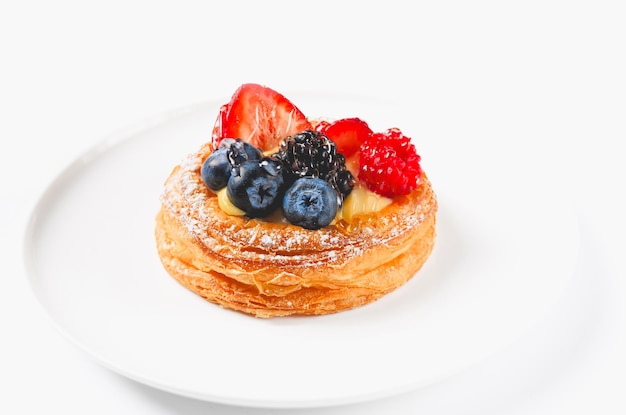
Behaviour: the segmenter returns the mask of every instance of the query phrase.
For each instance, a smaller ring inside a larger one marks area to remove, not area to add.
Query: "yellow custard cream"
[[[366,215],[378,212],[392,203],[392,199],[379,195],[369,190],[359,183],[345,199],[342,208],[338,211],[337,220],[344,220],[349,223],[358,216]],[[216,192],[220,209],[229,215],[234,216],[241,216],[246,215],[244,211],[238,208],[232,203],[228,197],[226,187]]]

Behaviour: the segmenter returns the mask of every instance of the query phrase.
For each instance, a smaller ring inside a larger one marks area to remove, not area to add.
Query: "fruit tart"
[[[429,180],[420,165],[420,157],[410,139],[395,127],[379,133],[372,131],[366,121],[358,118],[323,120],[309,118],[285,96],[266,86],[250,83],[240,86],[229,101],[220,108],[210,140],[175,166],[165,181],[155,231],[158,254],[166,271],[185,287],[209,301],[229,309],[264,318],[291,315],[320,315],[334,313],[368,304],[401,286],[415,275],[429,257],[435,243],[437,200]]]

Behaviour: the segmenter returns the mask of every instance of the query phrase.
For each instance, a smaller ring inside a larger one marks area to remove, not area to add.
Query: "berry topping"
[[[234,139],[228,138],[221,141],[217,149],[207,157],[201,168],[201,175],[204,182],[211,190],[216,191],[226,186],[230,177],[233,169],[237,169],[242,162],[249,160],[258,160],[262,158],[262,154],[259,149],[239,139]]]
[[[297,107],[281,94],[271,89],[258,84],[248,83],[241,86],[233,95],[230,102],[221,107],[212,133],[213,147],[217,148],[223,137],[234,137],[239,138],[265,151],[276,149],[282,139],[312,127],[304,115]]]
[[[227,185],[227,193],[228,197],[234,206],[242,210],[250,217],[264,217],[268,215],[280,205],[281,199],[283,194],[284,182],[282,172],[282,164],[277,160],[268,158],[264,158],[260,160],[249,160],[245,161],[239,165],[238,169],[233,169],[232,173]]]
[[[321,122],[316,126],[316,130],[322,132],[336,144],[338,152],[342,154],[347,158],[356,153],[359,149],[362,143],[366,141],[373,133],[366,122],[358,118],[343,118],[330,123],[326,121]]]
[[[281,206],[286,219],[293,224],[309,229],[317,229],[329,225],[335,219],[351,222],[355,218],[376,213],[392,202],[393,197],[411,193],[420,182],[422,173],[420,163],[421,159],[410,139],[395,127],[380,133],[374,133],[365,121],[359,118],[344,118],[333,121],[321,120],[311,123],[297,107],[280,93],[259,84],[247,83],[238,88],[228,103],[221,106],[212,134],[212,151],[201,167],[201,175],[208,188],[216,193],[221,209],[231,215],[245,215],[252,218],[266,218]]]
[[[320,120],[314,122],[314,129],[317,131],[323,132],[329,125],[330,127],[330,122],[326,120]]]
[[[246,160],[260,160],[263,156],[263,152],[258,148],[240,139],[225,138],[219,143],[218,149],[224,148],[228,148],[228,158],[231,166],[236,167]]]
[[[336,193],[329,183],[319,178],[311,177],[304,177],[295,181],[293,185],[286,192],[282,203],[284,215],[291,223],[304,228],[312,230],[318,229],[326,226],[330,224],[336,216],[338,208],[337,197]]]
[[[316,177],[328,182],[337,193],[341,201],[349,194],[356,182],[350,171],[346,169],[344,156],[337,152],[335,143],[320,132],[311,130],[307,130],[289,137],[282,141],[278,152],[275,156],[284,163],[284,169],[285,179],[289,184],[301,177]]]
[[[209,189],[216,191],[226,186],[231,174],[231,166],[228,157],[228,148],[220,148],[210,154],[201,167],[201,177]]]
[[[369,189],[383,196],[390,197],[408,194],[416,188],[421,178],[420,156],[416,152],[414,145],[410,143],[410,138],[403,135],[398,128],[391,128],[382,133],[375,133],[361,145],[359,160],[360,167],[358,178],[366,183]]]

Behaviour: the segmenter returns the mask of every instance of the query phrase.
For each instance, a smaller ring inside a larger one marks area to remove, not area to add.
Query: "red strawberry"
[[[239,87],[234,93],[230,102],[222,106],[214,127],[212,137],[213,147],[217,148],[222,138],[239,138],[266,151],[274,149],[278,147],[282,139],[312,128],[311,124],[297,107],[281,94],[267,87],[252,83],[247,83]]]
[[[338,152],[348,158],[358,151],[362,143],[366,141],[373,133],[366,122],[358,118],[345,118],[318,126],[318,129],[335,142]]]
[[[327,128],[330,126],[330,122],[325,120],[318,120],[315,125],[315,130],[320,132],[324,132],[326,128]]]

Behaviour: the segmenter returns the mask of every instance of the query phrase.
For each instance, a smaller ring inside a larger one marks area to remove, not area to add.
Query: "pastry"
[[[166,179],[156,220],[155,236],[158,253],[166,271],[184,286],[211,302],[233,310],[264,318],[291,315],[317,315],[333,313],[365,305],[396,289],[416,274],[430,255],[435,243],[437,202],[431,183],[419,164],[420,158],[413,146],[397,127],[375,134],[362,119],[352,118],[329,121],[312,121],[280,93],[258,84],[244,84],[235,93],[231,101],[220,109],[211,140],[181,161]]]

